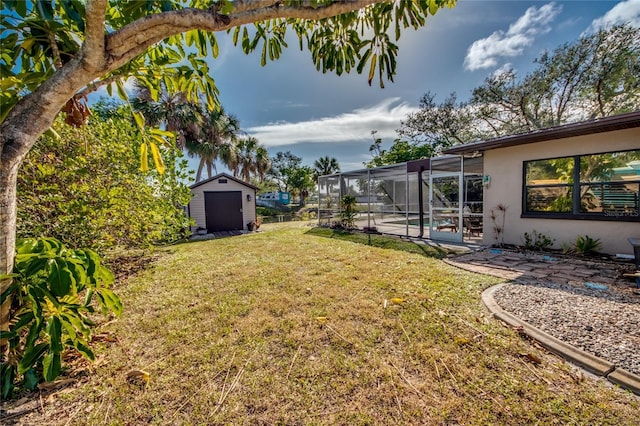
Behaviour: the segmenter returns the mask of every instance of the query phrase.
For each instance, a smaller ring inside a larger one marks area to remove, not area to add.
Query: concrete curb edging
[[[599,357],[593,355],[564,342],[535,327],[507,312],[498,305],[494,298],[494,293],[506,284],[502,283],[491,287],[482,292],[481,300],[494,317],[514,327],[520,328],[528,336],[550,351],[564,358],[570,362],[593,373],[606,378],[613,383],[640,396],[640,376],[618,367],[614,364]]]

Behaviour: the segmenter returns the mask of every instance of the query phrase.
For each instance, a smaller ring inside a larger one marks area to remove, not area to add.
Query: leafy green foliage
[[[91,361],[95,357],[89,346],[91,329],[94,324],[89,315],[94,313],[96,303],[103,313],[113,312],[118,317],[122,312],[122,302],[108,287],[114,280],[113,274],[103,265],[97,253],[89,249],[68,250],[59,240],[51,238],[18,240],[12,284],[0,295],[0,303],[10,296],[12,301],[10,326],[8,332],[2,332],[2,338],[6,338],[9,344],[9,362],[2,365],[0,382],[2,395],[4,399],[10,395],[16,383],[20,381],[25,388],[34,389],[39,381],[53,381],[61,372],[63,351],[67,349],[76,351]]]
[[[546,52],[536,59],[537,69],[519,79],[513,71],[489,77],[483,85],[474,90],[472,104],[482,109],[482,120],[502,135],[560,125],[572,121],[578,121],[632,111],[639,108],[640,80],[640,65],[637,59],[640,54],[640,29],[629,26],[617,26],[584,36],[574,42],[562,45],[551,53]]]
[[[270,168],[266,175],[269,180],[276,183],[280,191],[290,192],[294,195],[301,195],[301,205],[304,205],[304,200],[310,190],[315,189],[314,170],[310,167],[306,166],[302,166],[302,158],[296,156],[287,150],[286,152],[279,152],[270,160]]]
[[[400,138],[410,141],[413,148],[417,145],[428,150],[427,158],[437,155],[443,150],[455,144],[480,139],[483,135],[474,122],[474,115],[464,102],[457,102],[457,96],[455,92],[450,94],[440,105],[435,102],[435,94],[428,92],[421,97],[419,104],[419,111],[409,114],[398,131]]]
[[[294,169],[289,177],[289,183],[292,193],[297,194],[301,196],[301,205],[305,205],[304,204],[303,198],[307,196],[309,190],[315,189],[315,182],[313,179],[313,169],[308,166],[301,166],[301,167]]]
[[[302,158],[299,157],[293,154],[289,151],[285,152],[277,152],[276,155],[271,158],[271,167],[267,174],[268,181],[269,180],[276,183],[281,191],[289,192],[291,188],[290,180],[296,169],[300,168],[302,163]]]
[[[341,199],[341,209],[340,213],[341,223],[342,228],[347,229],[352,229],[355,227],[354,222],[357,214],[356,207],[356,197],[352,195],[344,195]]]
[[[98,113],[92,118],[89,126],[79,129],[63,125],[60,120],[54,125],[61,139],[43,136],[27,156],[18,177],[18,208],[17,233],[20,238],[43,236],[55,237],[71,247],[88,247],[100,251],[114,246],[137,247],[175,241],[181,238],[189,223],[182,208],[190,200],[190,192],[185,183],[189,177],[186,163],[178,150],[165,145],[158,147],[167,169],[162,175],[156,171],[142,172],[137,154],[143,141],[131,121],[115,116],[103,120]]]
[[[523,240],[524,248],[530,250],[541,251],[549,249],[553,246],[555,240],[535,230],[533,230],[531,234],[526,231],[523,236]]]
[[[601,246],[601,243],[600,239],[595,239],[587,235],[583,236],[578,236],[575,243],[573,248],[575,253],[582,255],[588,255],[597,254],[597,253]]]
[[[381,166],[401,163],[424,158],[429,158],[435,155],[433,146],[428,144],[417,144],[402,140],[396,139],[392,145],[388,150],[382,148],[382,139],[376,138],[373,145],[370,146],[369,150],[373,157],[372,160],[364,164],[368,167],[377,167]]]
[[[49,78],[53,73],[76,55],[84,38],[85,24],[85,3],[78,0],[55,1],[49,0],[40,0],[36,2],[12,1],[4,0],[3,5],[9,13],[2,14],[2,26],[6,29],[0,53],[0,66],[3,77],[1,103],[2,119],[25,92],[31,92]],[[218,90],[210,74],[208,64],[204,58],[210,54],[216,58],[218,54],[218,46],[215,34],[193,29],[180,35],[171,36],[163,43],[155,45],[139,56],[118,69],[104,76],[104,82],[94,82],[93,88],[106,84],[109,95],[115,90],[117,95],[126,100],[123,82],[133,76],[148,88],[152,97],[157,100],[163,84],[172,92],[181,91],[186,93],[189,100],[196,101],[202,96],[212,111],[218,103]],[[183,8],[185,2],[173,0],[155,1],[141,1],[115,2],[107,8],[106,18],[107,28],[116,30],[146,16]],[[209,7],[210,1],[192,0],[190,6],[204,8]],[[200,58],[190,49],[185,49],[184,45],[197,47]],[[230,1],[218,2],[223,9],[228,10]]]
[[[428,14],[434,15],[440,7],[454,7],[455,0],[401,0],[397,2],[376,4],[366,9],[366,13],[351,12],[339,16],[315,20],[277,18],[231,29],[233,43],[240,46],[246,55],[259,50],[261,65],[277,60],[287,46],[286,31],[293,29],[298,38],[300,49],[307,45],[317,70],[336,72],[338,76],[355,68],[360,73],[367,72],[369,85],[377,74],[380,86],[384,87],[384,78],[394,81],[398,48],[394,42],[400,38],[401,28],[424,26]],[[25,93],[32,92],[79,52],[85,36],[85,2],[78,0],[41,0],[30,2],[19,0],[3,0],[4,11],[1,17],[3,40],[0,49],[0,67],[3,76],[0,100],[0,122]],[[88,86],[83,92],[95,90],[98,86],[107,85],[110,96],[114,90],[121,98],[126,99],[123,83],[127,78],[134,77],[148,89],[152,98],[157,101],[164,86],[170,93],[183,92],[190,101],[196,102],[203,96],[210,111],[219,106],[218,91],[205,58],[219,56],[219,46],[215,33],[192,28],[181,34],[171,35],[161,43],[154,45],[139,56]],[[105,15],[106,29],[116,31],[142,18],[187,8],[204,9],[212,12],[212,19],[227,21],[236,8],[230,0],[142,0],[138,1],[110,2]],[[303,8],[298,0],[282,2],[289,8]],[[318,8],[330,5],[332,1],[313,1],[313,7]]]

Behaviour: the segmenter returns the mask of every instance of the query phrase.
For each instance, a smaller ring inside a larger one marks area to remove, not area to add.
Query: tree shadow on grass
[[[443,247],[432,246],[427,244],[408,241],[395,236],[366,233],[358,231],[349,231],[318,227],[316,227],[304,233],[310,235],[336,239],[380,248],[397,250],[417,254],[428,257],[439,259],[445,258],[449,255],[459,253]]]

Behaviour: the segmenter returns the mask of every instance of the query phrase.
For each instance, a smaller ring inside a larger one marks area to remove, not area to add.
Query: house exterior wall
[[[189,211],[190,217],[194,219],[195,223],[191,230],[194,231],[200,227],[206,228],[205,200],[204,193],[209,192],[242,191],[243,215],[243,222],[245,231],[248,223],[256,220],[255,190],[225,176],[220,177],[191,189],[192,193],[192,198],[189,204]],[[219,183],[220,179],[226,179],[227,183]],[[251,200],[247,201],[247,195],[251,195]]]
[[[612,254],[633,254],[633,249],[626,239],[631,236],[640,237],[640,222],[564,219],[534,218],[522,218],[523,176],[523,162],[558,157],[635,149],[640,149],[640,128],[615,131],[489,150],[484,152],[484,174],[490,176],[490,184],[484,189],[484,224],[483,243],[489,245],[496,243],[491,212],[499,203],[507,206],[504,229],[504,243],[508,244],[523,245],[523,234],[534,230],[556,240],[553,248],[560,248],[563,243],[573,243],[580,234],[601,239],[601,252]]]

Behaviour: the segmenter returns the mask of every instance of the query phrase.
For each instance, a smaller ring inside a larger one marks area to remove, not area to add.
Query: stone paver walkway
[[[572,257],[557,256],[534,253],[522,253],[499,249],[484,249],[446,259],[447,263],[471,271],[522,282],[543,281],[564,284],[580,283],[582,285],[586,282],[618,287],[619,291],[633,292],[632,282],[623,279],[622,273],[633,269],[633,263],[622,263],[593,259],[579,259]]]

